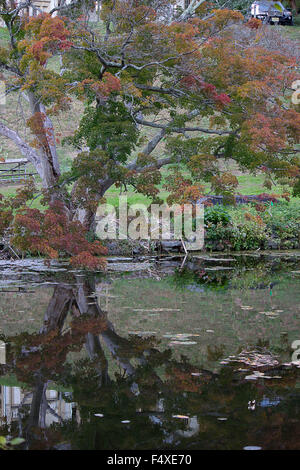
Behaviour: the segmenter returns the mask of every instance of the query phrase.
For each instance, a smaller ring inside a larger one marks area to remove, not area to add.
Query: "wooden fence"
[[[22,159],[8,159],[4,161],[0,161],[0,182],[15,182],[27,180],[27,178],[35,175],[38,173],[33,172],[28,168],[29,162],[26,158]]]

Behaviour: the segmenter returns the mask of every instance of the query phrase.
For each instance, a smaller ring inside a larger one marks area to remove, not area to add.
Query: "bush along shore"
[[[270,204],[252,205],[230,208],[223,206],[207,208],[205,212],[205,223],[206,227],[205,240],[205,246],[206,250],[220,251],[227,250],[235,251],[265,249],[265,250],[276,249],[300,249],[300,208],[299,204],[288,202],[279,202],[275,204],[271,202]]]
[[[300,207],[299,202],[273,202],[261,204],[251,204],[236,206],[217,205],[205,208],[205,236],[204,251],[241,251],[264,250],[283,250],[300,249]],[[165,252],[184,252],[184,246],[180,240],[164,240],[160,241],[132,240],[105,240],[101,242],[108,248],[109,255],[134,255]]]

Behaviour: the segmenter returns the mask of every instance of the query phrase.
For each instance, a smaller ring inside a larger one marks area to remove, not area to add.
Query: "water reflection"
[[[28,411],[32,404],[33,393],[25,391],[23,388],[15,386],[7,386],[3,385],[1,388],[1,400],[2,406],[1,413],[8,425],[12,425],[13,421],[17,421],[22,419],[22,409]],[[44,410],[40,409],[40,417],[39,421],[42,426],[47,427],[54,423],[73,418],[72,417],[72,403],[68,403],[62,398],[62,394],[56,390],[49,389],[45,388],[43,397],[44,403]]]
[[[24,449],[241,449],[246,446],[259,446],[265,449],[296,449],[300,445],[299,423],[300,405],[299,368],[295,365],[281,365],[261,343],[252,351],[232,351],[231,357],[224,361],[217,373],[207,369],[199,362],[196,366],[184,355],[178,356],[168,347],[163,346],[155,335],[120,335],[97,300],[95,280],[81,276],[68,283],[59,283],[55,287],[44,316],[43,324],[39,331],[2,337],[0,348],[1,420],[0,434],[24,437]],[[210,356],[221,358],[224,351],[211,345]]]

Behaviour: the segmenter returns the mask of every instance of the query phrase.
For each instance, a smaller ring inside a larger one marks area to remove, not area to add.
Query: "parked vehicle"
[[[271,24],[292,25],[293,23],[293,19],[291,10],[284,7],[280,2],[264,0],[261,1],[257,0],[251,5],[251,17],[261,19],[263,22]]]

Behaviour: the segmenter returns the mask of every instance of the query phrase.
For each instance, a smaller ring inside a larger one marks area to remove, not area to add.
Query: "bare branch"
[[[132,162],[127,165],[127,169],[131,170],[138,171],[137,172],[146,170],[152,168],[160,169],[162,167],[175,161],[173,157],[164,157],[166,158],[159,159],[155,162],[152,162],[145,166],[140,167],[137,161]]]
[[[190,4],[183,12],[178,19],[178,21],[184,21],[190,17],[195,13],[195,10],[206,0],[192,0]]]
[[[146,155],[150,155],[153,150],[155,149],[158,144],[164,137],[166,133],[166,129],[162,129],[161,131],[156,134],[152,140],[148,142],[143,151],[144,154]]]

